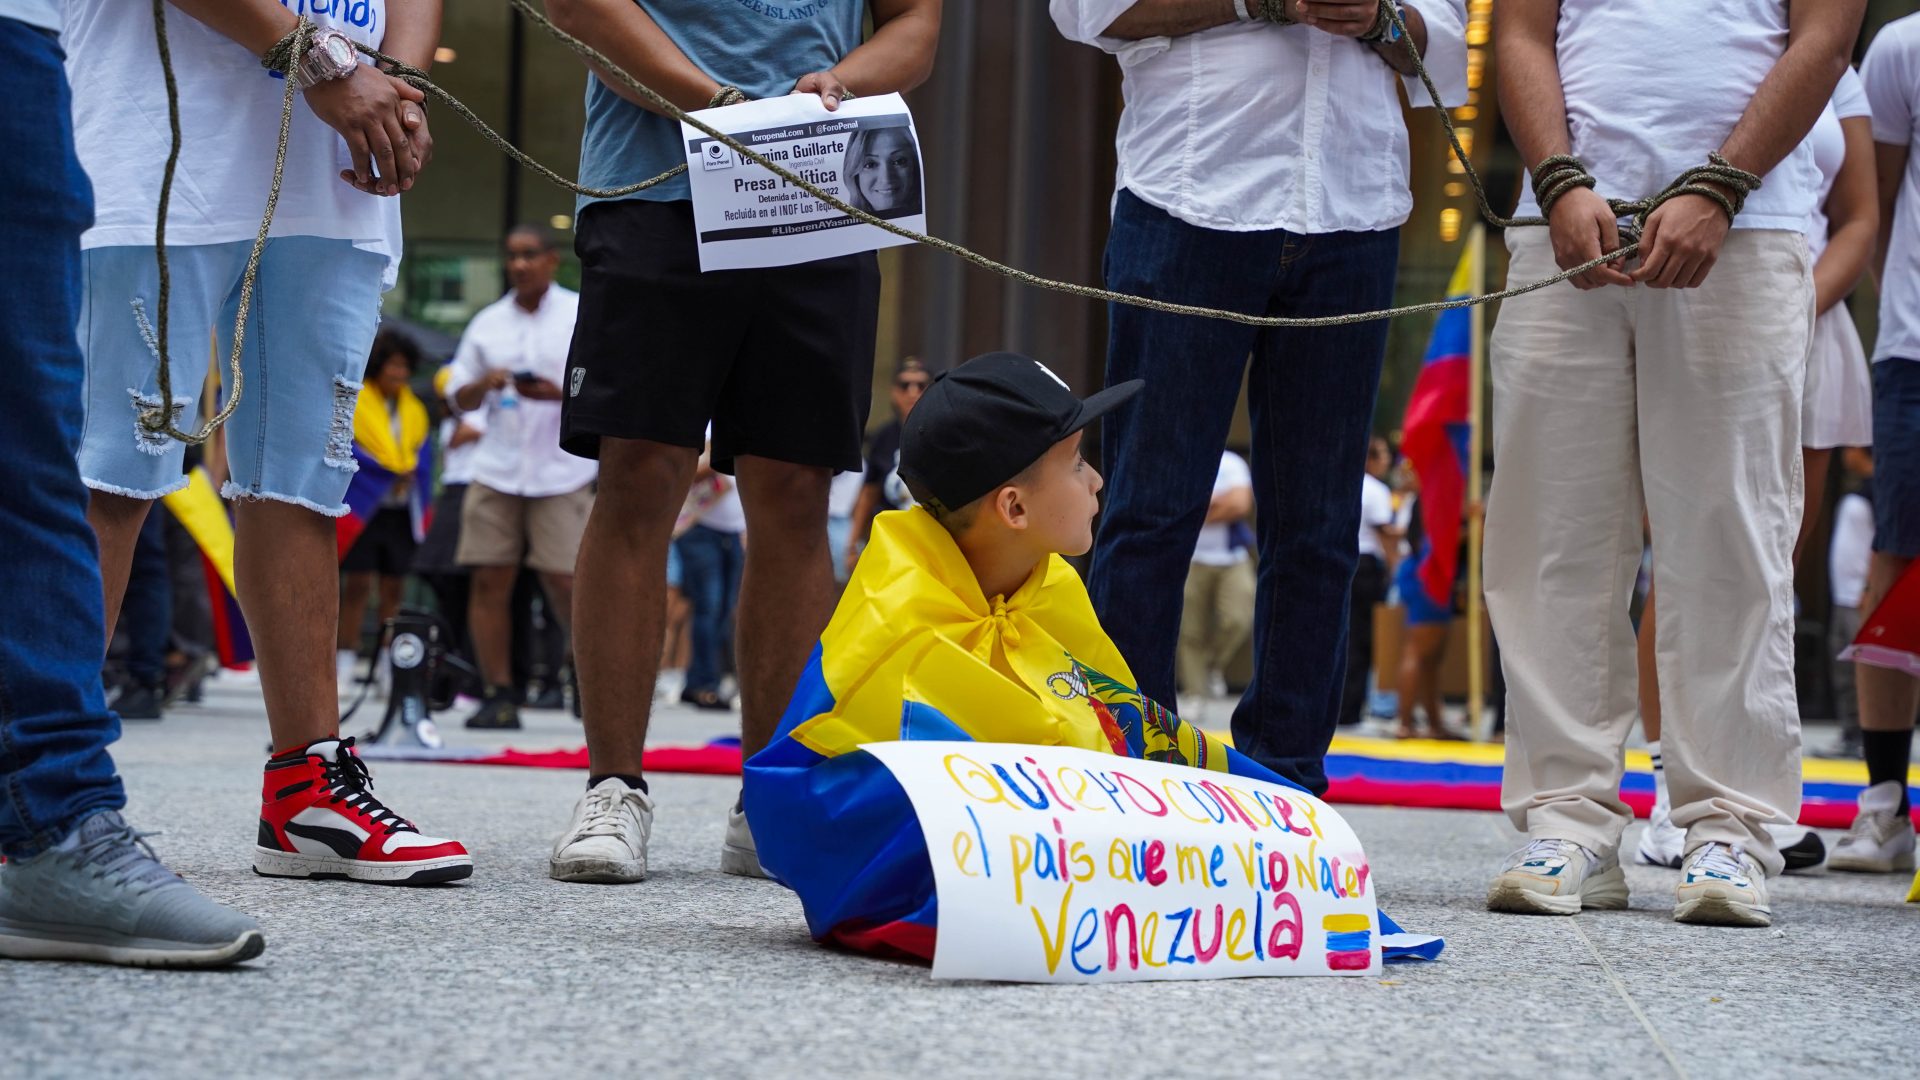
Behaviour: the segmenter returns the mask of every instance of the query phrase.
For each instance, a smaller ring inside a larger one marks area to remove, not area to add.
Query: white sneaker
[[[610,777],[587,791],[576,805],[570,825],[556,843],[548,872],[554,880],[594,883],[626,883],[642,881],[647,875],[647,849],[655,805],[645,791],[629,787],[619,777]]]
[[[729,809],[726,835],[721,854],[721,868],[724,873],[740,876],[765,878],[769,876],[761,865],[757,855],[757,847],[741,803],[737,801],[734,807]]]
[[[1869,787],[1859,795],[1857,816],[1847,834],[1836,844],[1827,862],[1830,870],[1883,873],[1913,869],[1915,865],[1915,833],[1909,816],[1900,813],[1900,781],[1888,780]]]
[[[1486,902],[1488,910],[1515,913],[1573,915],[1585,908],[1622,910],[1628,906],[1628,888],[1616,855],[1610,854],[1602,857],[1571,841],[1556,839],[1535,840],[1509,858],[1508,864],[1490,886]]]
[[[1676,891],[1675,921],[1688,923],[1748,927],[1771,926],[1765,875],[1759,864],[1739,847],[1715,841],[1696,848],[1686,859]]]
[[[1769,825],[1764,826],[1773,838],[1782,856],[1784,864],[1783,874],[1817,875],[1825,873],[1828,855],[1824,842],[1816,832],[1802,825]]]
[[[1685,832],[1672,824],[1669,807],[1662,803],[1656,803],[1636,846],[1635,857],[1639,863],[1677,869],[1682,866],[1686,837]]]

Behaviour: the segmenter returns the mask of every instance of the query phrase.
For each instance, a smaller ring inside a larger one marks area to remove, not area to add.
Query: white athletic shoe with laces
[[[1915,835],[1910,816],[1899,812],[1900,794],[1899,782],[1889,780],[1869,787],[1859,795],[1857,816],[1845,836],[1838,841],[1828,859],[1828,868],[1837,871],[1885,873],[1913,869],[1915,865]]]
[[[1688,923],[1748,927],[1764,927],[1772,925],[1764,871],[1754,859],[1739,847],[1715,841],[1696,848],[1686,859],[1676,891],[1675,920]]]
[[[1683,861],[1686,837],[1685,831],[1672,824],[1668,806],[1657,802],[1635,848],[1635,858],[1639,863],[1678,869]]]
[[[723,872],[737,876],[765,878],[769,876],[761,865],[757,855],[757,847],[741,802],[737,801],[729,810],[726,834],[721,855],[721,868]]]
[[[550,878],[562,881],[590,883],[629,883],[644,880],[647,875],[647,855],[654,805],[647,792],[629,787],[620,777],[609,777],[587,791],[576,805],[570,825],[556,843],[549,865]]]
[[[1515,853],[1490,887],[1486,901],[1488,910],[1514,913],[1572,915],[1584,909],[1625,909],[1628,904],[1628,888],[1616,855],[1599,856],[1573,841],[1557,839],[1538,839]]]

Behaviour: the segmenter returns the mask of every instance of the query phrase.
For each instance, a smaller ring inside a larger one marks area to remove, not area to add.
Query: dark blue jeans
[[[726,638],[729,631],[743,567],[743,549],[739,535],[696,525],[676,540],[682,560],[682,588],[691,605],[691,646],[685,688],[689,692],[718,690],[721,677]]]
[[[6,625],[0,632],[0,854],[28,858],[61,839],[83,815],[124,806],[124,794],[107,748],[119,735],[118,719],[105,708],[100,676],[104,637],[102,589],[95,537],[84,515],[88,498],[75,464],[83,417],[83,362],[74,336],[81,289],[79,237],[92,218],[92,189],[73,151],[68,88],[55,35],[0,17],[0,99],[14,104],[0,112],[0,361],[10,400],[0,430],[0,547],[6,552],[0,587]]]
[[[1090,590],[1098,615],[1149,697],[1172,703],[1183,581],[1206,512],[1243,378],[1248,377],[1259,564],[1255,612],[1253,678],[1231,719],[1238,750],[1317,794],[1327,789],[1323,760],[1338,718],[1347,647],[1349,592],[1356,565],[1363,468],[1387,335],[1385,320],[1324,329],[1267,329],[1112,305],[1106,381],[1146,379],[1148,391],[1104,420],[1100,444],[1108,499],[1095,548]],[[1398,230],[1301,235],[1283,231],[1227,232],[1192,226],[1122,190],[1104,260],[1107,285],[1115,290],[1255,314],[1313,316],[1379,309],[1392,302],[1398,250]]]
[[[168,560],[166,538],[166,515],[161,507],[154,507],[147,515],[135,546],[128,584],[122,608],[128,643],[126,662],[128,675],[138,684],[157,687],[165,681],[167,651],[170,644],[173,618],[171,568]]]

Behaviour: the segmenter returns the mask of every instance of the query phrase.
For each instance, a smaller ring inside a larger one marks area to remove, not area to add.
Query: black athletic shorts
[[[578,456],[597,459],[601,437],[639,439],[699,449],[712,422],[714,468],[731,475],[736,456],[752,456],[843,471],[862,467],[862,435],[870,404],[879,296],[878,264],[872,252],[777,268],[700,272],[691,203],[624,200],[591,204],[579,216],[575,243],[583,268],[578,315],[570,352],[561,434],[561,447]]]
[[[411,513],[407,507],[381,507],[375,513],[339,563],[343,572],[370,572],[385,576],[399,577],[407,574],[411,569],[417,546],[413,533]]]

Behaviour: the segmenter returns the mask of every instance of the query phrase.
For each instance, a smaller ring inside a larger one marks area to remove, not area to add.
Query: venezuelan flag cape
[[[1125,661],[1101,629],[1079,575],[1055,556],[1010,597],[987,599],[949,533],[918,507],[876,517],[870,541],[804,673],[772,743],[744,765],[743,799],[764,868],[799,894],[814,938],[862,951],[931,960],[938,916],[931,864],[912,803],[887,768],[858,748],[862,743],[912,739],[990,741],[1070,746],[1236,774],[1296,787],[1138,693]]]
[[[393,410],[376,387],[363,384],[355,410],[353,455],[359,467],[352,479],[345,497],[347,513],[336,520],[337,553],[341,559],[349,551],[394,483],[405,477],[415,478],[408,497],[415,540],[423,540],[430,511],[429,491],[432,475],[430,420],[425,406],[411,390],[404,387]],[[400,431],[396,440],[393,424],[394,411],[398,412]]]
[[[209,595],[216,650],[222,666],[235,669],[255,659],[250,634],[236,598],[233,567],[234,533],[229,511],[212,486],[204,467],[195,467],[190,473],[187,487],[164,496],[163,502],[198,545]]]
[[[1420,506],[1424,531],[1432,548],[1430,554],[1423,553],[1417,576],[1427,596],[1434,604],[1450,604],[1454,589],[1467,470],[1470,398],[1471,311],[1462,307],[1441,312],[1436,320],[1426,357],[1408,403],[1403,426],[1403,450],[1418,475],[1421,486]],[[1463,252],[1447,291],[1449,299],[1467,296],[1472,288],[1470,254]]]

